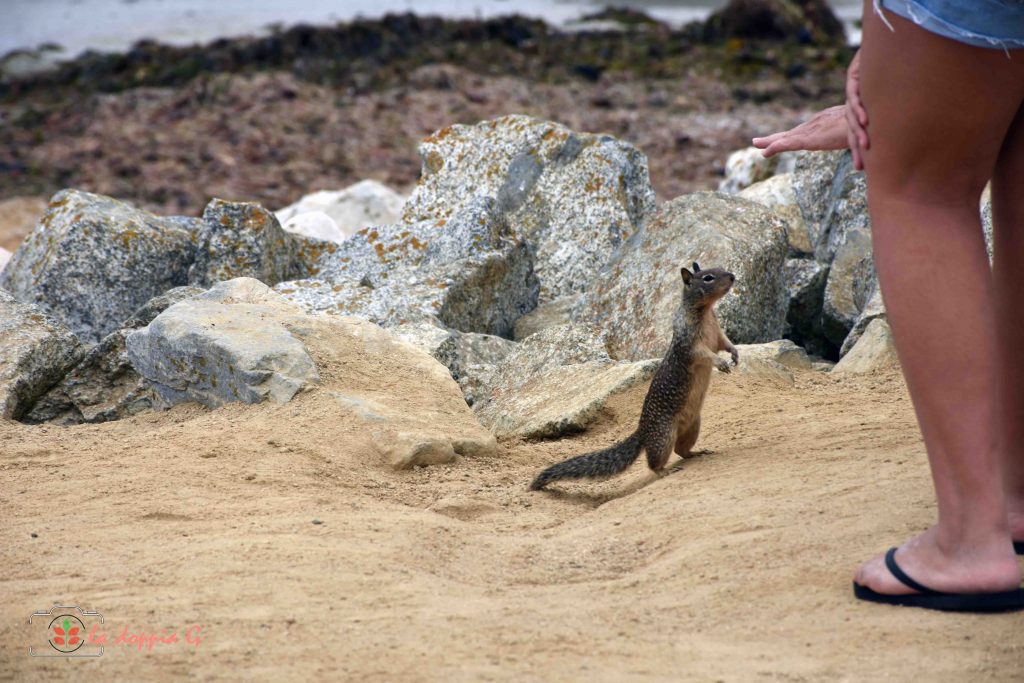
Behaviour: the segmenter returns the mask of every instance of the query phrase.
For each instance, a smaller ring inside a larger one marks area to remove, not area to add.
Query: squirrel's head
[[[720,268],[701,269],[698,263],[694,262],[692,266],[692,272],[685,267],[680,268],[684,285],[683,302],[689,306],[696,306],[702,308],[710,307],[729,291],[736,279],[733,274]]]

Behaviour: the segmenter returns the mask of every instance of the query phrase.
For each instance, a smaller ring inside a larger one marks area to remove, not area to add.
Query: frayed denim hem
[[[970,45],[993,49],[1001,49],[1009,55],[1009,50],[1024,49],[1024,29],[1020,30],[1021,36],[998,36],[964,28],[938,15],[915,0],[872,0],[873,11],[891,31],[895,29],[881,10],[886,9],[901,17],[909,20],[924,29],[936,34]],[[1021,2],[1020,21],[1016,25],[1024,27],[1024,2]],[[978,9],[979,14],[984,9]]]

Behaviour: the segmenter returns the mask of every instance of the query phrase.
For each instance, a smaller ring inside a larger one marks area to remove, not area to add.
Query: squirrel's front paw
[[[733,366],[738,366],[739,360],[739,355],[738,351],[734,346],[730,350],[731,357]]]
[[[720,371],[724,373],[731,373],[731,367],[729,362],[721,358],[717,358],[715,364],[716,368]]]

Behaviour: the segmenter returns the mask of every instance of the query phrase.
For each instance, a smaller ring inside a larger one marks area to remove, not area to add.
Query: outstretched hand
[[[763,150],[763,154],[767,159],[781,152],[801,150],[818,151],[851,149],[855,168],[863,170],[863,151],[869,148],[869,138],[867,133],[868,117],[860,96],[859,51],[854,57],[848,69],[846,87],[847,104],[831,107],[815,114],[807,121],[789,130],[762,137],[753,138],[752,145]]]
[[[802,150],[819,151],[845,149],[849,146],[848,125],[845,105],[837,105],[817,113],[807,121],[789,130],[762,137],[753,138],[752,142],[755,147],[764,150],[763,155],[769,158],[781,152]]]

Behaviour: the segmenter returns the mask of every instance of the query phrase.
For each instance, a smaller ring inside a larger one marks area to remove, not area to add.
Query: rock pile
[[[494,437],[547,438],[586,428],[612,395],[651,378],[670,338],[672,315],[681,295],[680,265],[695,261],[727,267],[738,276],[735,289],[718,307],[723,327],[748,359],[739,371],[768,374],[792,382],[792,371],[824,367],[783,333],[816,354],[852,359],[839,367],[854,372],[893,361],[873,270],[862,178],[843,155],[798,155],[785,164],[758,168],[736,162],[726,193],[696,192],[655,206],[643,153],[614,138],[577,133],[553,123],[513,116],[436,132],[421,145],[422,181],[401,210],[336,242],[284,230],[278,217],[256,204],[213,199],[201,218],[159,217],[110,198],[69,189],[55,195],[45,216],[0,276],[0,325],[0,407],[5,418],[65,424],[117,419],[191,400],[213,408],[228,402],[289,401],[302,392],[327,392],[350,419],[365,424],[382,459],[397,467],[444,462],[457,456],[494,452]],[[304,214],[292,207],[279,214],[286,222]],[[336,199],[323,199],[324,215]]]
[[[850,336],[863,312],[878,290],[871,247],[871,230],[867,207],[864,173],[854,170],[849,152],[801,153],[794,155],[791,172],[776,175],[740,190],[741,196],[769,207],[789,225],[789,253],[784,269],[789,305],[786,315],[786,335],[815,354],[834,359],[851,347],[856,338]]]

